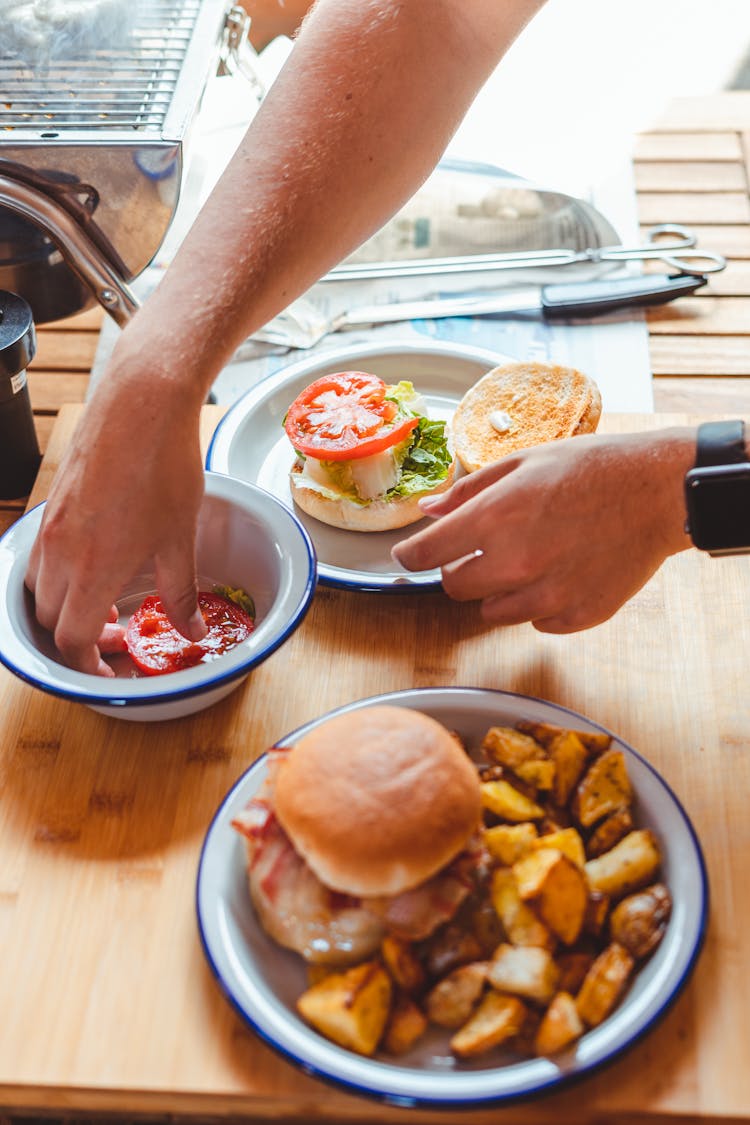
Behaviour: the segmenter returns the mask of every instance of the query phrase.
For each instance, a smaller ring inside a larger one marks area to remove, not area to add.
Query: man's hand
[[[52,632],[61,655],[70,666],[92,674],[113,675],[100,653],[99,640],[106,644],[105,623],[113,621],[112,608],[124,583],[143,566],[155,567],[158,589],[173,625],[193,641],[205,636],[205,626],[198,609],[194,540],[204,483],[195,413],[153,393],[151,401],[132,413],[127,407],[128,396],[115,389],[116,381],[88,406],[54,481],[26,576],[26,583],[35,597],[38,622]]]
[[[397,545],[393,552],[397,561],[412,571],[441,567],[444,590],[457,601],[481,599],[483,617],[489,622],[508,625],[529,621],[540,631],[562,633],[585,629],[606,620],[647,581],[667,556],[691,545],[684,531],[683,478],[694,457],[694,433],[686,429],[610,437],[599,435],[581,436],[524,450],[461,479],[448,491],[423,502],[423,510],[437,522]]]

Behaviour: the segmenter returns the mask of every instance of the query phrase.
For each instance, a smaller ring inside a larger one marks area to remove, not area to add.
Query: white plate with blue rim
[[[448,1047],[448,1033],[433,1029],[405,1056],[364,1058],[329,1042],[302,1020],[294,1005],[307,983],[303,960],[275,944],[263,931],[251,905],[247,888],[244,845],[230,821],[260,789],[266,774],[265,755],[250,767],[222,801],[205,838],[197,878],[197,915],[203,949],[216,980],[240,1017],[264,1040],[300,1069],[351,1091],[396,1105],[468,1108],[526,1098],[556,1089],[591,1073],[616,1058],[654,1028],[685,987],[702,947],[708,916],[709,891],[705,864],[696,832],[675,794],[647,759],[614,734],[612,743],[623,751],[635,793],[634,818],[637,826],[652,828],[659,840],[663,857],[661,877],[669,888],[673,903],[671,917],[660,946],[639,969],[623,1001],[601,1025],[586,1032],[574,1046],[553,1058],[520,1058],[498,1049],[469,1063],[454,1059]],[[281,738],[278,746],[287,746],[332,715],[381,702],[421,710],[460,734],[469,748],[476,747],[490,725],[512,725],[523,718],[586,731],[605,731],[601,725],[567,708],[528,696],[486,689],[430,688],[401,691],[353,702]]]
[[[450,422],[456,407],[467,390],[492,368],[510,360],[508,356],[468,345],[437,341],[418,343],[393,341],[385,344],[353,346],[328,350],[285,367],[262,380],[232,406],[217,427],[207,454],[206,468],[257,484],[279,498],[298,518],[310,536],[317,554],[319,582],[329,586],[368,592],[400,593],[440,588],[440,571],[408,572],[391,559],[391,547],[421,527],[420,522],[394,531],[366,533],[333,528],[307,515],[294,505],[288,475],[295,458],[282,424],[290,404],[312,381],[326,374],[347,370],[365,370],[392,384],[402,379],[411,381],[427,403],[430,417]]]

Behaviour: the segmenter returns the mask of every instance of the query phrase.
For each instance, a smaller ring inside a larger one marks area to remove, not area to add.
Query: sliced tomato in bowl
[[[327,461],[351,460],[371,456],[403,441],[418,424],[417,417],[398,417],[398,405],[386,397],[388,385],[378,377],[364,372],[348,371],[323,376],[309,385],[291,404],[285,419],[285,430],[294,448],[304,455]]]
[[[198,596],[199,607],[208,630],[207,635],[200,642],[193,642],[182,636],[169,622],[160,598],[156,595],[147,596],[141,605],[131,616],[125,631],[125,645],[133,662],[144,675],[157,675],[181,670],[215,658],[241,642],[254,630],[254,620],[238,604],[218,594],[201,591]]]

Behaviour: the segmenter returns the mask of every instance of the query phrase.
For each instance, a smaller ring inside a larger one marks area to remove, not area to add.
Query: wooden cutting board
[[[524,692],[574,708],[618,732],[652,761],[687,808],[705,850],[712,887],[711,925],[705,950],[688,988],[663,1022],[621,1060],[567,1092],[507,1109],[450,1114],[453,1121],[518,1125],[666,1120],[750,1120],[750,1026],[747,997],[750,974],[750,914],[746,870],[750,847],[750,716],[746,688],[750,627],[750,559],[712,560],[689,551],[670,561],[613,620],[584,633],[560,637],[539,635],[529,626],[487,630],[472,606],[452,604],[440,593],[387,597],[320,588],[308,616],[296,634],[227,699],[198,716],[156,725],[121,722],[37,692],[0,668],[0,1106],[46,1110],[230,1114],[285,1119],[373,1122],[448,1120],[427,1112],[384,1108],[305,1077],[260,1043],[235,1015],[215,984],[200,951],[193,904],[197,858],[206,829],[223,795],[256,756],[282,734],[335,706],[364,696],[407,687],[466,685]],[[32,501],[43,498],[81,408],[61,412]],[[655,427],[682,418],[610,416],[602,426],[611,431]],[[220,412],[205,409],[204,438]]]

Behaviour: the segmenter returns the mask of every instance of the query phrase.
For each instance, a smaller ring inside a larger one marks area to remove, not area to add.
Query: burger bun
[[[355,503],[343,495],[334,500],[303,483],[302,468],[298,460],[290,470],[290,484],[294,501],[301,510],[316,519],[331,526],[351,531],[377,532],[397,529],[416,522],[425,517],[419,506],[419,500],[425,496],[445,491],[454,481],[456,462],[453,458],[446,479],[440,482],[435,488],[407,496],[384,500],[374,500],[362,505]]]
[[[274,799],[276,814],[290,841],[318,878],[329,888],[358,897],[391,896],[413,888],[437,873],[461,852],[481,821],[480,775],[455,736],[434,719],[418,711],[390,705],[374,705],[339,714],[318,725],[297,742],[279,768]]]
[[[473,472],[522,448],[596,431],[603,405],[599,388],[591,378],[572,368],[535,363],[512,362],[495,368],[477,382],[463,397],[453,418],[453,439],[456,455],[465,472]]]

